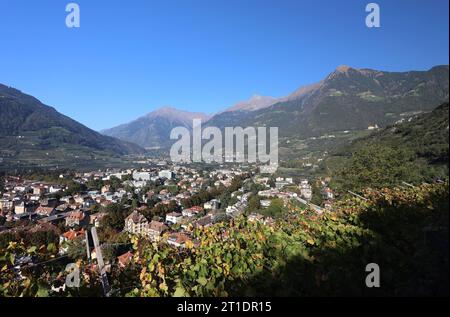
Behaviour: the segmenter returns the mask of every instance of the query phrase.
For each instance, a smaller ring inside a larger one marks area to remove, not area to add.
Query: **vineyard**
[[[114,296],[356,296],[431,296],[448,295],[448,184],[427,184],[412,188],[392,188],[378,191],[367,189],[362,195],[367,199],[351,198],[340,201],[332,212],[326,212],[320,215],[308,210],[295,209],[287,211],[271,225],[249,221],[244,216],[192,232],[195,242],[188,241],[183,249],[173,247],[163,241],[157,244],[144,239],[132,238],[134,253],[132,265],[123,269],[113,266],[109,275]],[[11,242],[7,248],[0,251],[0,296],[102,296],[101,284],[94,266],[80,259],[77,263],[82,270],[80,288],[67,288],[62,293],[50,289],[63,285],[65,278],[64,265],[60,264],[54,246],[30,247],[20,242]],[[381,288],[367,288],[365,282],[367,274],[364,269],[368,263],[377,263],[381,271]],[[34,265],[21,269],[19,274],[14,267],[15,259],[24,256],[34,257],[38,262],[53,261],[52,265]]]

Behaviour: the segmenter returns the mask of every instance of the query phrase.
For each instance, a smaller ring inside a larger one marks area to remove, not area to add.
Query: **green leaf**
[[[205,286],[207,283],[208,282],[206,278],[205,277],[201,277],[197,279],[197,281],[200,285]]]
[[[175,290],[174,294],[172,295],[175,297],[186,297],[187,295],[187,294],[183,287],[182,286],[178,286]]]

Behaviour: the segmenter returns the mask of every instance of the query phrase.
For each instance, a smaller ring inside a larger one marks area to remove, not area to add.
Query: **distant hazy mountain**
[[[268,96],[264,96],[254,95],[247,101],[238,102],[238,103],[231,107],[225,110],[224,112],[235,111],[251,111],[263,109],[268,107],[278,102],[280,99]]]
[[[143,147],[149,148],[164,147],[167,145],[171,144],[170,135],[172,128],[179,126],[185,127],[189,129],[191,128],[193,119],[197,118],[203,121],[207,120],[209,117],[205,114],[178,110],[172,107],[163,107],[133,121],[129,123],[120,125],[100,132],[106,135],[116,137],[122,140],[129,141],[138,144]]]
[[[300,98],[312,92],[322,84],[318,83],[301,87],[289,95],[285,97],[275,98],[275,97],[255,95],[248,100],[239,102],[232,106],[228,108],[224,111],[219,113],[240,111],[245,112],[260,110],[267,108],[277,103],[291,100]]]
[[[436,66],[428,71],[390,72],[367,69],[358,69],[347,66],[340,66],[319,83],[300,88],[285,98],[280,98],[275,104],[257,110],[249,111],[229,111],[220,113],[209,120],[208,125],[223,127],[228,126],[272,126],[279,127],[279,135],[284,136],[310,136],[337,131],[366,129],[368,126],[376,124],[381,127],[391,124],[411,112],[424,111],[430,111],[438,105],[449,100],[449,66]]]
[[[143,153],[144,149],[136,145],[103,135],[90,129],[66,116],[62,115],[53,108],[45,105],[35,98],[17,90],[0,84],[0,159],[29,160],[38,161],[43,158],[47,160],[54,159],[63,161],[69,157],[76,157],[96,155],[119,155],[137,153]]]

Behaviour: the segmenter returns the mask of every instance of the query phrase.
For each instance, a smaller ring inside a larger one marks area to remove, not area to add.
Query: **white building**
[[[310,200],[312,197],[312,188],[308,181],[309,180],[302,180],[299,186],[300,192],[301,197],[302,197],[307,200]]]
[[[153,175],[149,172],[134,172],[132,175],[133,179],[136,181],[150,181],[152,176]]]
[[[226,214],[230,214],[228,215],[233,214],[239,212],[239,209],[235,206],[228,206],[226,209]]]
[[[173,172],[169,170],[161,170],[158,174],[159,177],[162,178],[173,179],[174,177],[174,172]]]
[[[183,216],[181,213],[173,212],[172,213],[168,213],[166,216],[166,222],[169,222],[174,224],[178,223],[182,220]]]
[[[276,172],[278,168],[278,164],[269,164],[271,165],[267,165],[259,166],[260,172],[262,174],[272,174]]]
[[[221,208],[220,207],[220,200],[216,199],[212,199],[211,201],[204,203],[204,209],[208,210],[209,209],[213,209],[213,210]]]

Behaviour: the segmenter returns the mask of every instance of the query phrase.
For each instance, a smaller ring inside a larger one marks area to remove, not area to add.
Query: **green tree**
[[[268,208],[263,211],[264,216],[268,216],[276,218],[280,217],[283,212],[284,208],[284,203],[282,199],[276,198],[272,200]]]
[[[401,148],[397,149],[392,147],[381,145],[370,144],[362,147],[352,154],[352,158],[348,164],[344,167],[340,174],[343,180],[343,185],[344,189],[359,190],[367,186],[378,188],[387,187],[398,185],[402,181],[410,181],[421,178],[416,174],[417,170],[412,161],[413,155],[410,151]]]
[[[87,182],[87,186],[89,189],[96,190],[100,191],[104,184],[103,180],[99,179],[96,179],[92,178]]]
[[[70,181],[68,185],[68,187],[65,192],[66,195],[72,195],[83,192],[87,190],[87,187],[83,184],[77,183],[79,182]]]
[[[69,258],[73,260],[83,259],[87,258],[86,249],[85,238],[83,237],[79,237],[75,239],[67,242],[68,246],[68,250],[67,253]]]
[[[106,245],[102,245],[101,249],[102,251],[102,255],[105,262],[114,263],[116,259],[117,255],[117,246],[109,244],[104,244]]]
[[[122,181],[118,178],[114,176],[111,176],[109,181],[110,189],[111,191],[115,191],[121,187]]]
[[[0,176],[0,192],[1,194],[4,190],[4,180],[3,176]]]
[[[109,206],[107,206],[105,212],[106,210],[107,215],[103,218],[101,224],[105,227],[117,230],[122,230],[124,226],[124,222],[127,215],[127,214],[122,205],[120,204],[113,204]]]
[[[260,203],[261,199],[259,195],[252,195],[249,200],[248,207],[247,207],[250,212],[252,212],[260,209],[261,205]]]
[[[312,192],[311,203],[315,204],[320,206],[322,204],[323,200],[321,190],[321,188],[318,182],[317,181],[313,181],[311,187]]]

